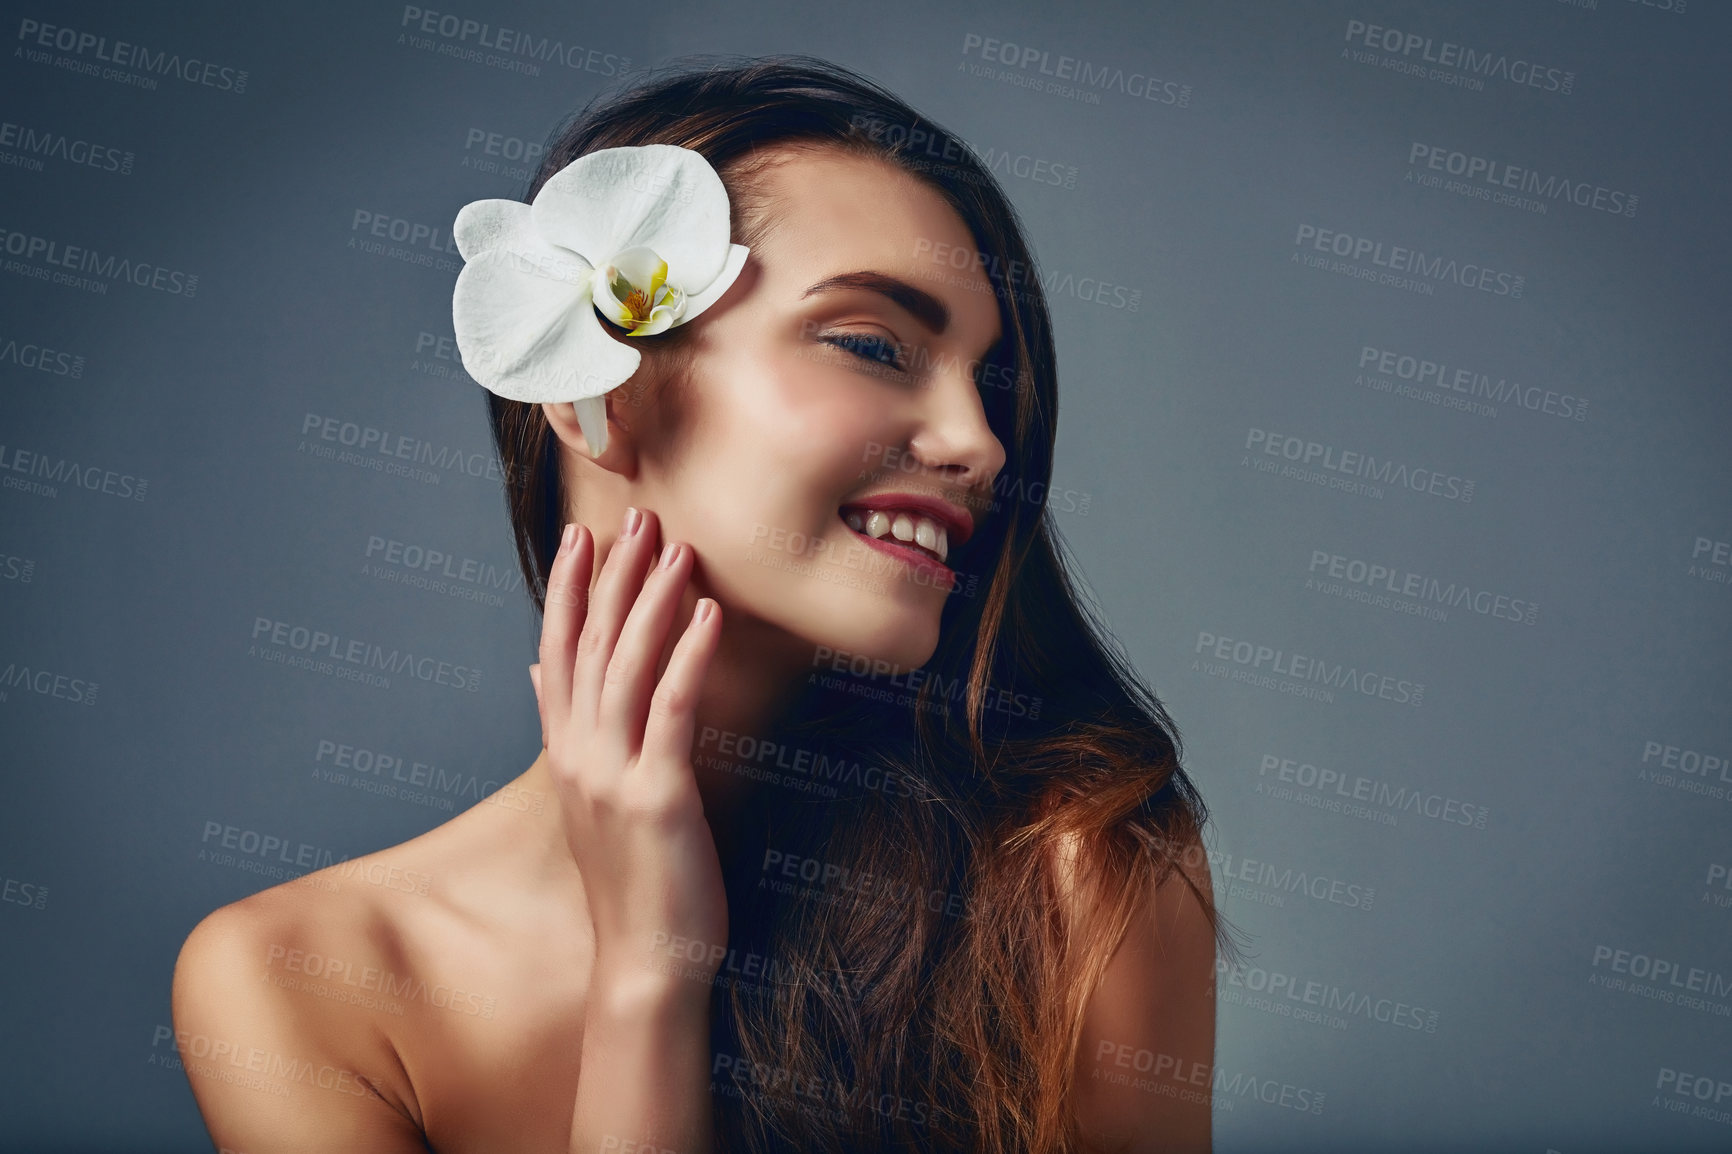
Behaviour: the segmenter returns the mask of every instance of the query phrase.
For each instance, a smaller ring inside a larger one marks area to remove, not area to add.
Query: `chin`
[[[907,602],[888,603],[881,596],[873,595],[874,605],[856,607],[853,627],[846,630],[827,630],[832,639],[821,642],[841,654],[852,654],[894,667],[893,672],[904,672],[921,667],[933,656],[938,646],[941,601],[925,607]]]

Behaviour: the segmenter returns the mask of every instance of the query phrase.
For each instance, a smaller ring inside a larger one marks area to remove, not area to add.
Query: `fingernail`
[[[574,543],[576,532],[576,522],[568,522],[564,528],[559,549],[563,552],[570,549]]]
[[[664,546],[659,563],[658,568],[664,569],[670,567],[679,551],[679,546],[675,543],[669,543]]]
[[[642,514],[634,507],[627,507],[624,517],[623,536],[629,537],[635,534],[642,521]]]
[[[694,622],[702,622],[708,619],[710,615],[712,607],[714,603],[708,598],[700,598],[697,603],[694,615]]]

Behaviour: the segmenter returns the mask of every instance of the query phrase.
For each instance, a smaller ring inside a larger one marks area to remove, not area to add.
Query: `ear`
[[[545,417],[553,432],[574,456],[627,479],[635,478],[638,467],[639,444],[636,439],[633,420],[641,403],[635,400],[643,395],[643,387],[634,377],[604,395],[607,418],[606,446],[598,457],[592,457],[573,402],[548,402],[541,405]]]

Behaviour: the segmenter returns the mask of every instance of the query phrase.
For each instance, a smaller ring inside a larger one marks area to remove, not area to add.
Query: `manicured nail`
[[[670,542],[664,546],[658,566],[663,569],[670,567],[675,559],[679,551],[679,544]]]
[[[627,507],[624,517],[623,536],[630,537],[636,533],[642,521],[642,514],[634,507]]]
[[[570,549],[575,542],[576,522],[568,522],[565,526],[562,535],[559,551],[564,552]]]
[[[709,619],[714,602],[708,598],[700,598],[697,603],[694,615],[694,623],[700,623]]]

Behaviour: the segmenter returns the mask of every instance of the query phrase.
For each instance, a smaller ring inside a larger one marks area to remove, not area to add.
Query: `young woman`
[[[651,304],[680,295],[626,257],[565,284],[617,287],[579,300],[642,327],[560,346],[550,297],[480,296],[532,266],[549,294],[566,274],[553,255],[466,266],[456,302],[466,364],[481,380],[589,385],[561,401],[488,398],[520,560],[544,622],[534,681],[545,748],[512,785],[425,835],[216,910],[187,939],[173,981],[176,1032],[199,1106],[216,1142],[235,1151],[490,1151],[1207,1150],[1217,949],[1230,949],[1199,844],[1205,810],[1182,769],[1174,724],[1078,603],[1044,503],[1056,430],[1056,370],[1048,312],[1012,207],[966,145],[849,71],[804,58],[655,76],[579,117],[558,135],[529,193],[537,214],[580,210],[681,228],[707,211],[688,186],[611,173],[606,209],[552,179],[577,162],[695,154],[721,178],[731,265],[685,322],[655,333]],[[630,346],[641,359],[624,385],[599,394],[588,370]],[[534,361],[484,343],[528,322],[543,326]],[[496,244],[506,231],[459,219],[460,242]]]

